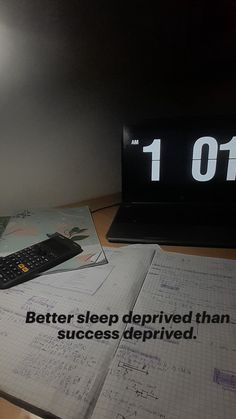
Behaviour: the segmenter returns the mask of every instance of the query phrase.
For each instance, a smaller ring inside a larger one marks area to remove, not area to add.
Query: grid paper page
[[[236,272],[236,262],[232,261],[169,253],[159,253],[154,259],[133,310],[134,314],[153,314],[162,312],[172,314],[198,313],[204,311],[211,314],[226,313],[230,314],[230,324],[201,324],[193,322],[195,339],[190,340],[162,339],[151,339],[146,341],[122,339],[112,363],[91,419],[233,419],[236,411]],[[191,325],[180,323],[161,324],[155,323],[141,327],[133,322],[128,328],[132,326],[141,331],[156,331],[164,326],[170,330],[187,329]]]
[[[34,311],[38,314],[53,313],[74,314],[83,313],[87,310],[97,314],[108,313],[121,313],[130,309],[134,303],[152,260],[154,250],[146,248],[140,249],[131,249],[119,250],[111,254],[109,263],[112,267],[110,275],[94,295],[88,295],[71,292],[65,296],[61,290],[50,288],[40,287],[39,283],[29,282],[8,290],[0,291],[0,390],[41,409],[52,413],[64,419],[76,419],[85,418],[93,408],[119,340],[84,340],[59,340],[57,336],[59,329],[85,330],[89,329],[98,330],[109,329],[106,324],[47,324],[25,324],[26,311]],[[118,323],[115,328],[121,331],[125,325]],[[93,268],[93,275],[95,270],[101,268]]]

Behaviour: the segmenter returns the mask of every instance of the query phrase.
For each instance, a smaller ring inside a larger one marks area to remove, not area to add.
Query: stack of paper
[[[106,251],[109,264],[99,267],[53,275],[47,275],[0,293],[0,387],[2,396],[25,406],[43,417],[49,417],[48,413],[63,419],[202,419],[233,419],[236,409],[236,261],[166,253],[148,246],[141,245]],[[108,325],[107,318],[114,320]]]

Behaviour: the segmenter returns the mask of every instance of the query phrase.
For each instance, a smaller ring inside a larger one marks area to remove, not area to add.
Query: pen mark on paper
[[[223,370],[222,370],[215,368],[214,370],[213,381],[223,387],[223,389],[228,390],[236,391],[236,373],[234,372]]]

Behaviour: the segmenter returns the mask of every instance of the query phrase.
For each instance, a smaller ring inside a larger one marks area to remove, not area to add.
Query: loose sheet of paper
[[[197,339],[185,340],[150,339],[145,342],[136,339],[128,340],[122,339],[111,366],[91,419],[200,419],[231,419],[235,417],[236,405],[236,262],[220,259],[215,259],[169,253],[159,253],[155,258],[132,312],[139,314],[156,314],[162,311],[169,314],[199,313],[205,311],[212,314],[230,314],[230,323],[226,324],[180,324],[152,324],[141,327],[136,324],[128,325],[142,331],[154,331],[163,327],[171,329],[187,329],[192,325]]]
[[[147,246],[140,248],[126,248],[108,252],[109,264],[102,267],[90,268],[76,272],[78,291],[74,279],[66,278],[67,290],[57,284],[55,279],[60,276],[55,275],[51,283],[43,283],[43,278],[31,281],[0,293],[0,389],[4,394],[8,394],[64,419],[75,419],[87,417],[93,409],[108,370],[108,366],[116,350],[119,340],[71,339],[58,339],[58,331],[62,329],[67,330],[104,330],[110,328],[105,324],[79,324],[74,321],[70,324],[38,323],[25,323],[27,311],[33,311],[39,314],[53,313],[74,314],[84,313],[89,310],[93,313],[98,314],[124,313],[132,308],[151,262],[154,251]],[[103,271],[103,279],[98,287],[94,288],[92,283]],[[86,279],[88,289],[97,291],[92,295],[84,293]],[[124,325],[120,323],[114,327],[122,332]],[[84,287],[78,286],[80,277]]]

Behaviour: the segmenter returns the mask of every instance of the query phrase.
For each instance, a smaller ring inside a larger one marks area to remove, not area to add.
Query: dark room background
[[[214,2],[186,1],[71,0],[0,0],[0,208],[1,214],[27,207],[51,206],[70,203],[119,191],[121,187],[120,172],[120,142],[123,123],[161,116],[182,115],[235,114],[236,84],[235,79],[236,65],[235,52],[236,34],[235,15],[236,7],[234,1]]]

